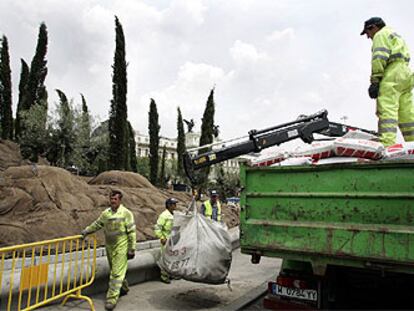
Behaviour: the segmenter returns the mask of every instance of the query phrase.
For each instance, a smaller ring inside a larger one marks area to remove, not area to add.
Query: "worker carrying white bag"
[[[187,214],[175,211],[171,236],[168,238],[165,249],[158,262],[159,267],[165,271],[173,278],[181,278],[190,281],[213,284],[221,284],[226,282],[232,259],[232,248],[231,239],[226,225],[220,222],[214,221],[205,217],[198,212],[196,206],[195,199],[193,199],[189,208],[192,212]]]

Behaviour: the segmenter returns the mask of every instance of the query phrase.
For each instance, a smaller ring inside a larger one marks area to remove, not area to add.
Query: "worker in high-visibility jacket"
[[[202,203],[200,213],[206,217],[216,221],[221,221],[221,211],[222,211],[221,207],[221,203],[220,203],[218,194],[216,190],[211,190],[210,195],[210,199],[207,200]]]
[[[119,296],[126,294],[129,290],[126,278],[127,266],[127,260],[134,258],[136,246],[136,227],[133,214],[121,203],[122,194],[119,190],[113,190],[110,195],[110,208],[105,209],[98,218],[90,225],[81,232],[83,236],[96,232],[102,228],[104,229],[106,253],[110,268],[110,273],[109,286],[106,297],[105,310],[113,310],[117,303]]]
[[[380,136],[380,140],[386,147],[395,144],[397,133],[397,126],[401,131],[405,141],[414,141],[414,110],[412,96],[412,89],[414,85],[414,78],[409,66],[410,56],[408,47],[400,35],[395,32],[389,27],[385,23],[380,17],[373,17],[366,21],[361,35],[366,34],[368,39],[372,39],[371,82],[368,92],[370,97],[377,100],[378,131]]]
[[[165,202],[165,209],[159,216],[155,225],[154,230],[155,236],[160,239],[161,247],[161,256],[164,251],[166,243],[171,234],[171,232],[173,225],[173,214],[175,209],[176,211],[176,206],[179,201],[174,198],[168,198]],[[161,281],[168,284],[171,282],[170,277],[167,272],[160,268],[160,277]]]

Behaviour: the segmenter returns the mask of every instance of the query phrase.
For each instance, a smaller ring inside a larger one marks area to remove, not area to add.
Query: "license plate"
[[[317,292],[316,290],[308,289],[304,289],[292,288],[281,286],[277,284],[272,284],[272,294],[287,297],[299,299],[304,300],[317,301]]]

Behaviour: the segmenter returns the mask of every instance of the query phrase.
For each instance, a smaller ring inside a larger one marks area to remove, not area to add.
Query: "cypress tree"
[[[160,126],[158,123],[158,114],[156,104],[154,100],[155,99],[151,99],[149,115],[149,132],[150,148],[149,146],[150,152],[150,182],[155,185],[157,181],[158,166],[159,158],[158,152],[159,148],[159,140],[160,140],[159,136]]]
[[[81,95],[80,93],[82,102],[80,112],[75,111],[75,123],[74,127],[75,135],[74,147],[72,159],[73,164],[78,168],[81,174],[92,174],[92,160],[93,148],[91,145],[91,119],[85,98],[82,93]]]
[[[86,100],[83,94],[81,92],[80,96],[81,94],[82,108],[82,112],[88,114],[88,109],[87,105]]]
[[[123,170],[127,169],[128,147],[127,133],[128,134],[126,97],[127,93],[127,76],[125,54],[125,40],[122,26],[115,15],[116,46],[115,50],[113,70],[112,87],[113,98],[111,102],[109,121],[109,167],[112,169]]]
[[[213,141],[214,116],[215,111],[214,94],[214,87],[210,93],[208,98],[202,120],[201,131],[200,142],[200,146],[211,144]],[[198,175],[199,180],[201,185],[207,183],[209,173],[210,171],[210,167],[205,167],[207,168],[200,169],[200,173]],[[206,152],[206,149],[201,149],[199,153]]]
[[[21,70],[19,86],[19,95],[16,114],[15,129],[15,135],[16,141],[19,141],[21,134],[22,129],[21,120],[21,112],[28,109],[28,107],[25,107],[22,105],[27,104],[27,100],[24,99],[25,96],[27,96],[25,92],[26,92],[26,86],[28,82],[29,74],[29,67],[23,58],[22,60],[21,58]]]
[[[130,122],[128,122],[128,126],[129,148],[129,154],[130,170],[133,172],[138,172],[137,162],[136,147],[135,137],[135,133]]]
[[[165,174],[166,150],[166,145],[164,145],[163,148],[161,160],[161,166],[159,178],[159,183],[160,187],[165,188],[166,186]]]
[[[1,138],[13,140],[13,127],[12,104],[12,93],[11,76],[10,61],[8,43],[7,37],[3,36],[2,40],[2,44],[0,54],[0,81],[1,89],[0,93],[2,105],[1,114],[2,125]]]
[[[32,122],[28,122],[31,116],[26,117],[26,125],[22,125],[21,119],[19,122],[20,130],[19,136],[24,138],[27,145],[28,139],[35,133],[24,133],[30,130],[25,126],[30,124],[33,130],[39,131],[38,135],[35,134],[36,140],[29,145],[25,147],[25,151],[22,154],[24,158],[28,158],[33,161],[37,161],[39,153],[42,153],[44,148],[44,141],[41,139],[46,131],[47,115],[48,104],[47,101],[48,95],[44,83],[47,73],[46,58],[48,39],[47,29],[45,23],[40,24],[38,37],[36,51],[31,63],[27,84],[24,87],[24,91],[22,94],[21,110],[19,112],[19,117],[24,112],[30,111],[34,105],[41,105],[42,109],[34,109],[33,112],[36,113],[39,118],[36,126],[32,126]]]
[[[57,162],[58,166],[62,167],[66,167],[72,164],[72,153],[74,149],[75,140],[74,125],[74,113],[70,106],[69,102],[64,92],[56,88],[56,92],[57,92],[60,99],[60,105],[58,108],[59,119],[58,122],[58,126],[55,139],[57,147]]]
[[[184,173],[183,164],[183,156],[186,150],[185,141],[185,134],[183,120],[180,108],[178,106],[177,111],[178,116],[177,119],[177,171],[177,176],[183,178],[185,177]]]
[[[45,23],[41,23],[39,30],[37,45],[35,54],[33,58],[31,63],[29,76],[27,84],[27,97],[24,99],[28,101],[23,105],[24,110],[25,108],[29,109],[32,105],[37,104],[44,104],[47,110],[47,92],[44,83],[47,73],[47,68],[46,66],[47,62],[45,58],[47,52],[48,36],[47,29]]]
[[[79,94],[81,95],[82,105],[82,114],[81,121],[83,126],[82,128],[84,129],[85,133],[85,137],[89,138],[88,139],[88,141],[86,143],[87,146],[89,146],[89,141],[91,134],[91,122],[89,113],[87,105],[85,98],[83,94]]]

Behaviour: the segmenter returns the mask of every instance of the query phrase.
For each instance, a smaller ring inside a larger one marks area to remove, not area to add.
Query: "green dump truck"
[[[240,176],[243,189],[241,197],[240,240],[242,253],[251,254],[253,263],[259,263],[261,256],[267,256],[283,258],[282,268],[276,280],[269,283],[269,293],[264,306],[282,308],[361,308],[360,301],[368,299],[368,307],[379,308],[395,308],[398,304],[414,306],[414,251],[414,162],[376,162],[372,163],[348,163],[313,166],[283,167],[255,167],[241,166]],[[296,120],[259,131],[251,130],[247,136],[188,150],[183,157],[184,168],[194,187],[198,184],[196,170],[242,155],[259,152],[264,149],[295,139],[300,139],[307,143],[313,142],[315,134],[331,137],[342,137],[349,132],[355,130],[375,135],[374,131],[370,131],[328,121],[326,109],[309,116],[299,116]]]
[[[314,166],[279,167],[241,167],[241,181],[243,188],[241,196],[240,235],[241,251],[252,256],[252,263],[259,263],[261,255],[283,258],[282,268],[276,280],[269,283],[269,293],[265,300],[265,307],[294,308],[323,308],[340,307],[345,300],[347,308],[358,307],[358,299],[370,296],[372,300],[371,307],[396,307],[395,301],[388,306],[383,304],[375,305],[384,297],[398,297],[398,302],[410,303],[414,301],[414,241],[414,162],[404,162],[353,164],[349,163]]]

